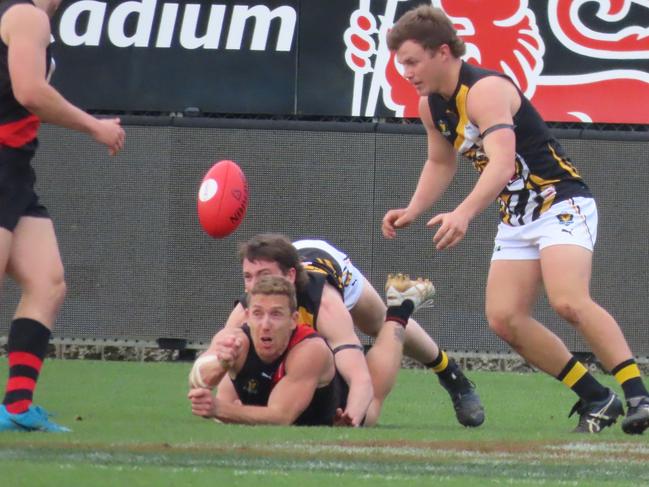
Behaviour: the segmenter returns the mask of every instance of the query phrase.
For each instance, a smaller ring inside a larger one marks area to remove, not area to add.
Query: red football
[[[197,207],[200,224],[206,233],[215,238],[222,238],[234,232],[241,223],[246,213],[248,202],[248,186],[246,177],[241,169],[234,161],[224,160],[214,164],[204,177],[199,190]]]

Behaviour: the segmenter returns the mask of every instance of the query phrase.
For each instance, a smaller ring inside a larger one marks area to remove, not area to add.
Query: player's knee
[[[561,297],[549,300],[551,306],[559,316],[568,322],[573,325],[578,325],[582,321],[579,317],[583,315],[583,310],[588,304],[588,300],[574,300]]]
[[[384,320],[378,321],[367,321],[357,326],[363,333],[373,338],[377,338],[379,334],[382,330],[384,325]]]
[[[61,306],[66,296],[67,292],[67,285],[64,278],[63,273],[51,279],[48,285],[47,299],[50,302],[52,306],[57,308]]]
[[[381,330],[385,322],[386,307],[358,307],[353,309],[350,311],[355,326],[366,335],[376,338]]]
[[[23,288],[23,293],[32,299],[38,301],[44,305],[55,309],[59,307],[63,302],[67,293],[67,287],[62,269],[59,271],[55,271],[24,283]]]
[[[514,313],[506,309],[493,309],[487,308],[486,312],[489,328],[498,336],[505,341],[510,342],[514,339],[515,333],[515,322]]]

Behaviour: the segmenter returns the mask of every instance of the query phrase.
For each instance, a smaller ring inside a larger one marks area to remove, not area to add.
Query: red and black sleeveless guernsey
[[[294,331],[286,351],[278,359],[271,363],[266,363],[261,360],[254,349],[248,325],[244,324],[242,329],[250,341],[249,351],[243,366],[233,381],[234,386],[242,403],[246,405],[266,406],[273,387],[286,375],[285,364],[286,357],[290,350],[305,339],[323,339],[308,325],[299,325]],[[316,390],[312,399],[308,406],[293,424],[298,425],[332,425],[337,408],[344,408],[347,394],[346,385],[337,371],[332,381],[327,385]]]
[[[40,124],[40,120],[23,107],[14,97],[8,67],[8,47],[0,39],[0,146],[5,146],[15,148],[23,147],[29,144],[35,145]],[[1,0],[0,5],[0,19],[7,10],[17,4],[26,4],[35,5],[31,0]],[[50,49],[48,45],[46,56],[43,61],[46,65],[46,70],[49,71],[51,63],[50,58]]]
[[[592,197],[590,191],[556,139],[551,134],[546,124],[533,106],[517,88],[521,99],[520,108],[513,118],[516,141],[515,173],[498,198],[501,222],[513,226],[520,226],[535,220],[555,203],[577,196]],[[468,94],[472,86],[481,79],[490,76],[498,76],[510,80],[505,74],[484,69],[462,62],[458,83],[454,93],[448,101],[436,94],[428,96],[428,101],[435,126],[457,151],[469,159],[480,173],[489,162],[483,148],[483,140],[478,127],[469,120],[466,105]]]

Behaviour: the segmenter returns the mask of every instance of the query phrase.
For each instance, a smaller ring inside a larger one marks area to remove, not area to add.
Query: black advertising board
[[[286,114],[295,110],[297,31],[297,0],[265,1],[261,4],[248,7],[231,2],[164,2],[155,0],[102,2],[89,0],[63,2],[54,20],[55,56],[58,68],[52,81],[71,100],[88,109],[128,111],[182,111],[188,107],[195,107],[204,112]]]
[[[385,46],[386,31],[402,13],[425,0],[271,0],[196,2],[157,0],[126,1],[64,0],[53,21],[54,51],[58,66],[52,82],[70,99],[88,110],[178,112],[194,106],[204,113],[390,117],[416,117],[416,93],[399,74],[399,67]],[[539,109],[546,120],[617,123],[649,123],[649,4],[642,0],[430,0],[449,15],[468,46],[467,61],[507,73]]]

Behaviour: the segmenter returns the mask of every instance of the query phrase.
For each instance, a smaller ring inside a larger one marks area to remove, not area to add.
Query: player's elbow
[[[42,91],[37,85],[31,84],[19,85],[14,87],[13,90],[14,96],[18,103],[31,113],[38,114],[43,103],[43,95]]]

